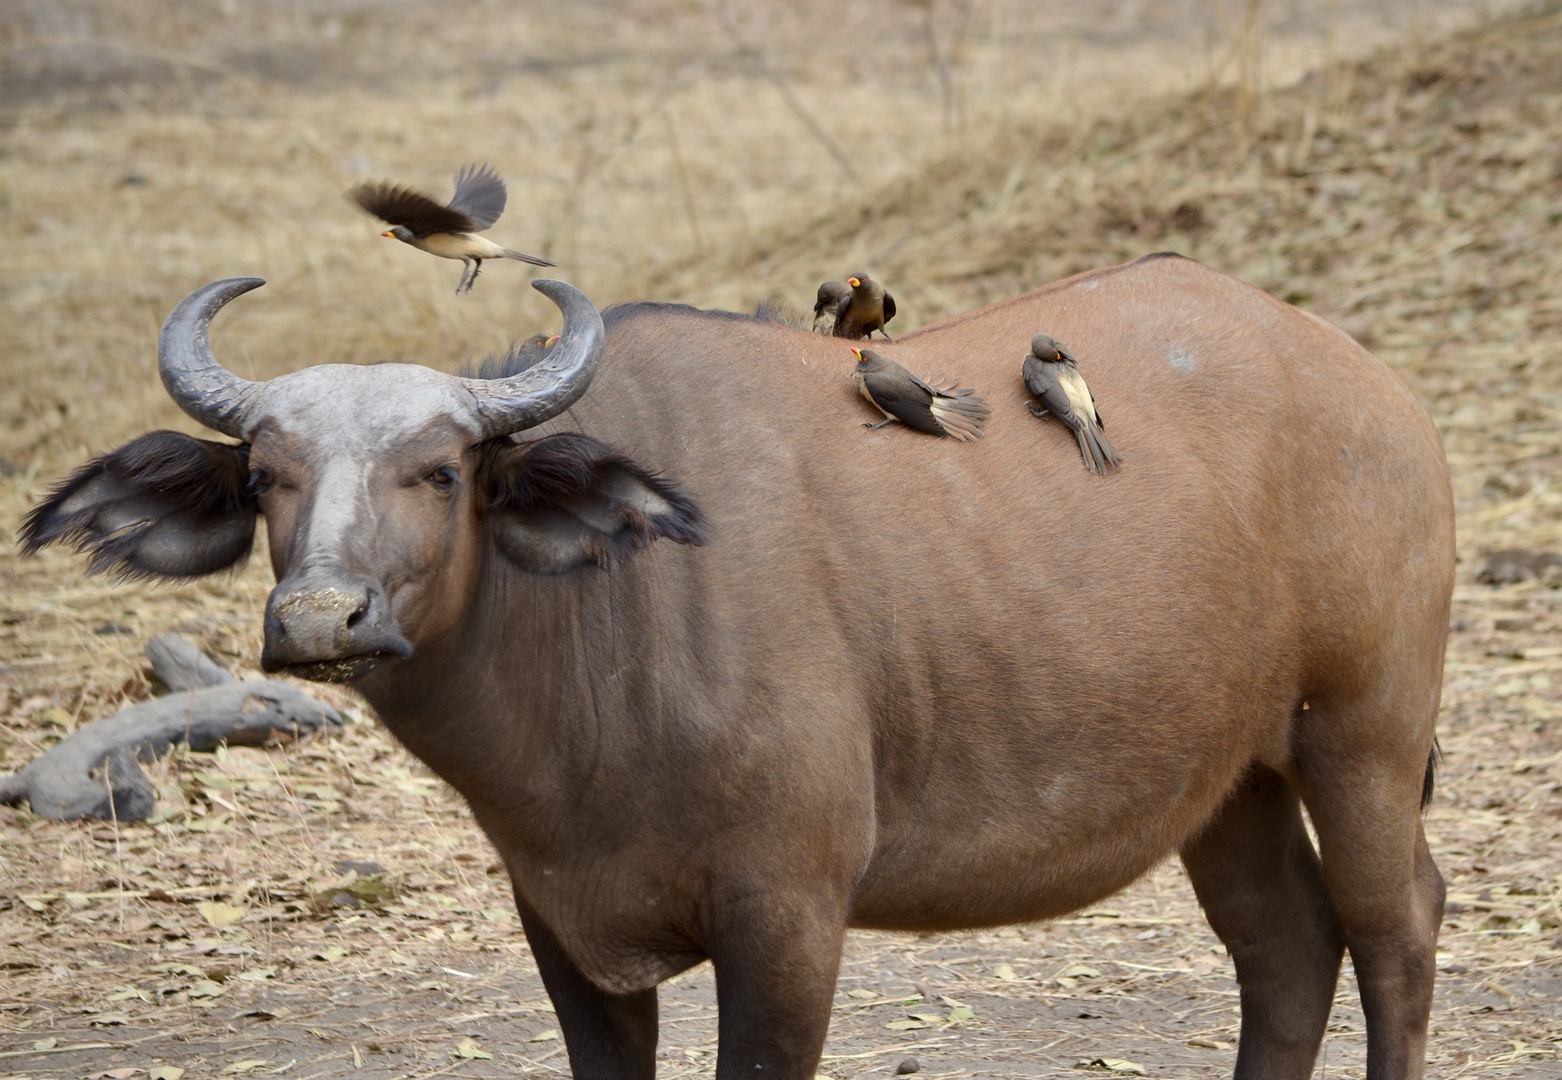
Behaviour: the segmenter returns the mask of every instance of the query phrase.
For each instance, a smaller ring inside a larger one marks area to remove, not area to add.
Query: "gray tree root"
[[[88,817],[136,822],[151,815],[156,793],[138,762],[151,762],[182,742],[195,751],[211,751],[219,745],[259,745],[273,740],[293,738],[342,722],[336,711],[289,683],[272,680],[238,681],[182,638],[161,634],[146,646],[156,676],[174,692],[130,707],[115,715],[84,726],[9,777],[0,778],[0,805],[18,805],[25,800],[34,814],[59,821]]]

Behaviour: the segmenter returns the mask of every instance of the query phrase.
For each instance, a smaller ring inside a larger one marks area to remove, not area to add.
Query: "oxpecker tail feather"
[[[1118,456],[1100,427],[1094,427],[1091,432],[1093,441],[1096,447],[1099,462],[1103,473],[1106,471],[1107,467],[1117,467],[1120,463]]]
[[[1079,438],[1081,451],[1091,472],[1105,474],[1109,467],[1119,466],[1119,460],[1113,448],[1099,428],[1087,423],[1076,433]]]
[[[556,263],[542,258],[508,249],[503,249],[503,257],[542,267],[555,267]]]
[[[1081,454],[1088,471],[1092,473],[1099,473],[1103,471],[1098,461],[1097,451],[1092,439],[1084,425],[1074,429]]]
[[[948,434],[962,440],[982,438],[981,426],[990,415],[990,408],[968,388],[953,392],[942,391],[931,401],[931,410],[935,418]]]

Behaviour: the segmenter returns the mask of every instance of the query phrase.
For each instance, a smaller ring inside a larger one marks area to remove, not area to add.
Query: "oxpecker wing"
[[[448,205],[442,206],[425,194],[391,183],[363,184],[352,190],[351,195],[361,208],[394,226],[382,234],[439,257],[462,261],[465,268],[456,292],[470,291],[485,259],[511,259],[539,266],[556,265],[546,259],[505,248],[476,234],[492,226],[502,214],[508,198],[504,181],[492,168],[485,164],[465,166],[456,176],[456,192]]]
[[[980,438],[982,424],[990,413],[989,407],[970,388],[959,388],[952,382],[942,386],[936,386],[916,376],[901,365],[873,351],[852,348],[859,361],[852,375],[861,395],[887,418],[877,424],[864,424],[875,430],[896,420],[923,432],[965,440]]]
[[[366,211],[394,226],[404,227],[418,240],[436,234],[459,234],[477,231],[488,226],[480,226],[461,210],[439,204],[424,194],[405,187],[386,182],[360,185],[352,191],[352,197]],[[501,210],[504,196],[500,189]]]
[[[1041,403],[1030,406],[1033,414],[1043,419],[1049,414],[1054,415],[1075,434],[1084,463],[1090,472],[1103,473],[1121,462],[1103,433],[1104,423],[1096,409],[1093,396],[1072,355],[1049,335],[1038,333],[1033,337],[1031,350],[1022,361],[1022,374],[1027,388]]]
[[[505,181],[488,165],[467,165],[457,174],[455,191],[448,209],[465,215],[472,225],[464,231],[484,231],[498,221],[506,206],[507,192]]]

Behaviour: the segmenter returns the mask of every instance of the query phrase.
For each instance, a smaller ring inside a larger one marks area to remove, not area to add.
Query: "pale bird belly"
[[[1069,371],[1061,376],[1059,382],[1067,397],[1075,414],[1096,423],[1096,412],[1088,389],[1081,377]]]
[[[499,258],[503,256],[503,249],[482,237],[470,234],[452,234],[436,233],[422,239],[415,244],[426,252],[450,259],[468,259]]]

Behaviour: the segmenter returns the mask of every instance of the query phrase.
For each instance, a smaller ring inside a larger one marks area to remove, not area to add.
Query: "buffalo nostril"
[[[348,615],[346,622],[346,626],[350,630],[356,627],[367,615],[369,611],[369,605],[367,600],[363,605]]]

